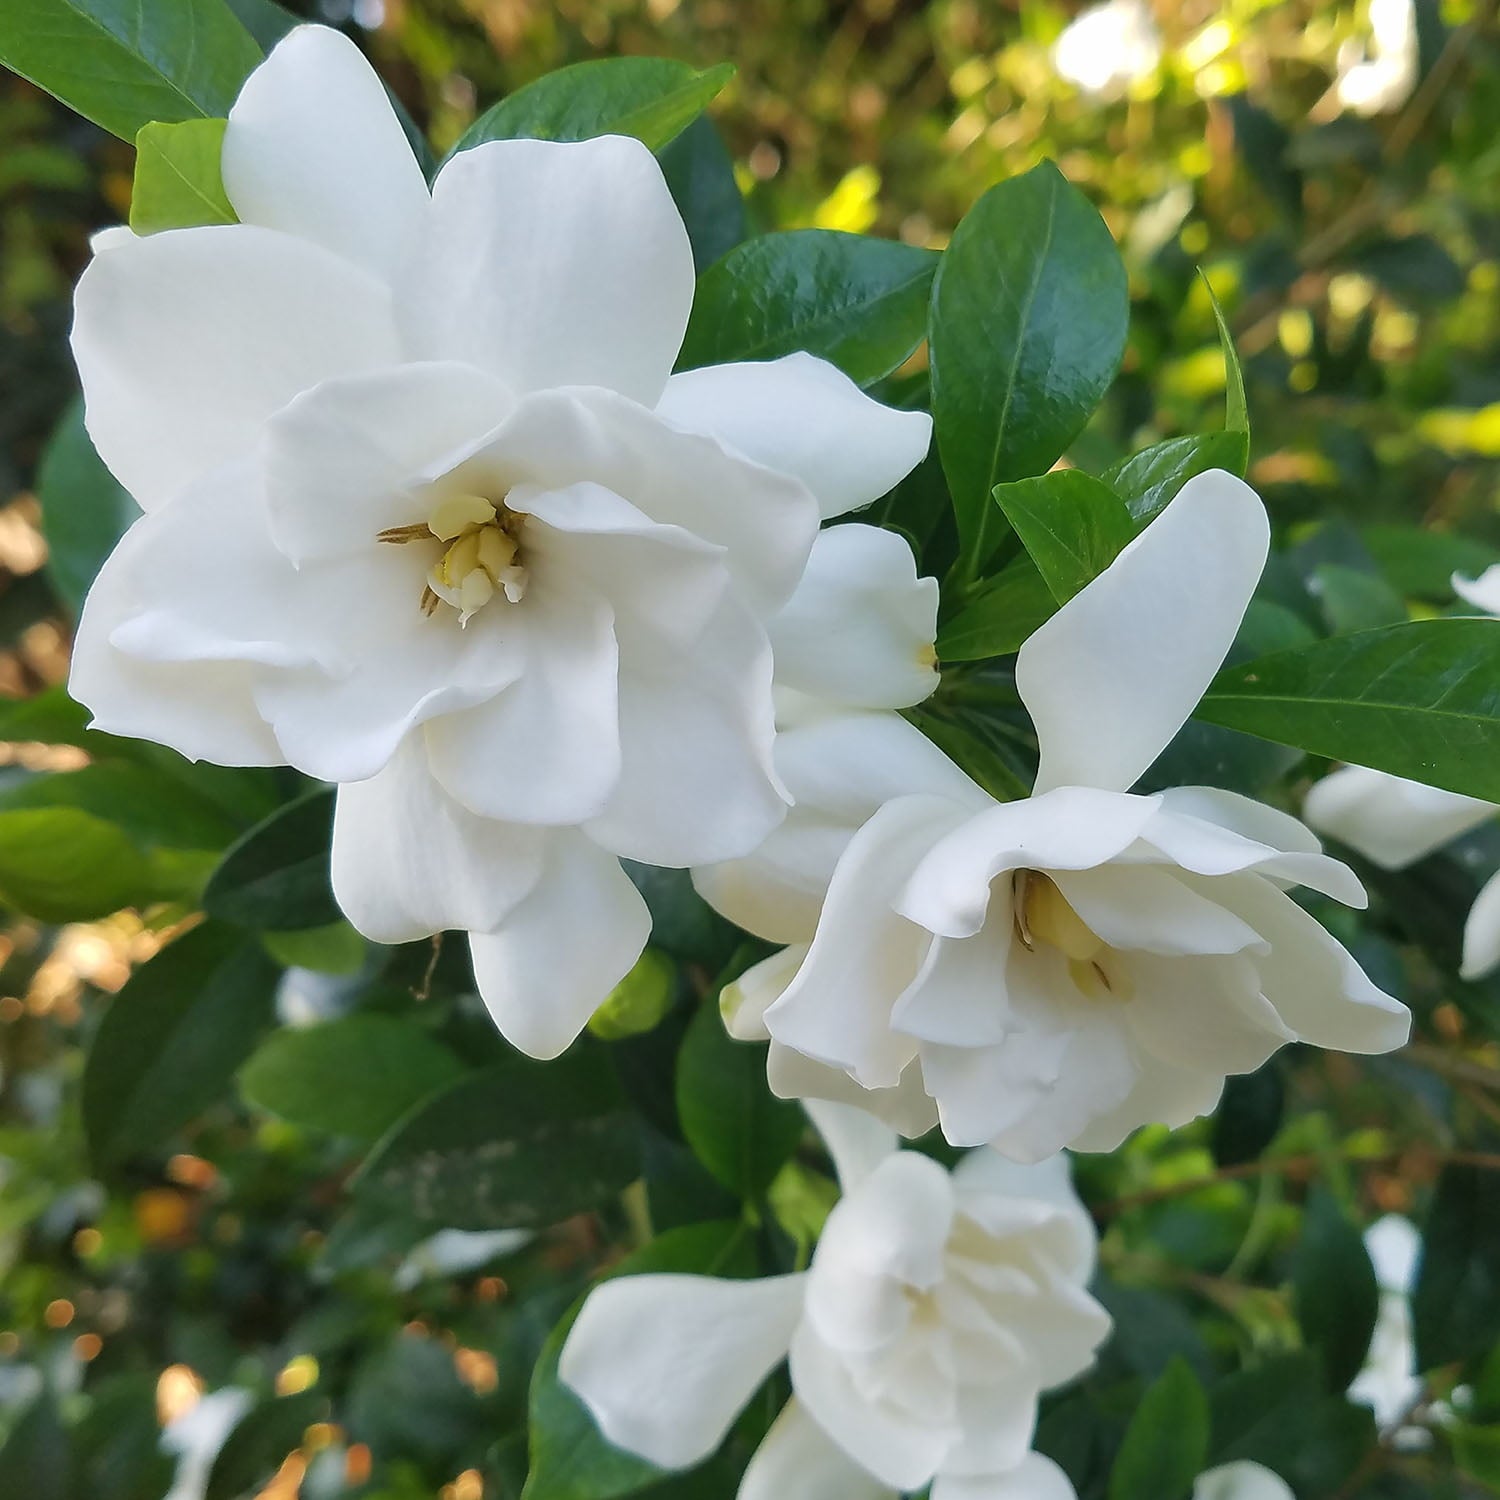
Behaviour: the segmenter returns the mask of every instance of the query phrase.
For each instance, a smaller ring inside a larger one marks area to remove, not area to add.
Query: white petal
[[[764,1013],[781,995],[796,973],[807,952],[807,944],[792,944],[747,969],[721,991],[719,1005],[728,1033],[737,1040],[749,1042],[766,1042],[771,1038],[764,1021]]]
[[[899,1500],[896,1492],[867,1472],[832,1441],[795,1399],[790,1400],[772,1425],[742,1477],[735,1500]]]
[[[767,1079],[771,1092],[782,1099],[824,1100],[868,1112],[907,1139],[920,1138],[938,1125],[937,1107],[924,1089],[920,1064],[914,1060],[903,1071],[897,1085],[880,1089],[865,1089],[842,1070],[813,1060],[773,1039],[768,1050]]]
[[[378,532],[389,527],[427,522],[430,507],[416,482],[426,469],[495,428],[512,404],[508,390],[494,377],[466,365],[414,363],[325,382],[297,397],[269,421],[266,438],[267,500],[271,527],[277,546],[295,563],[350,554],[369,547]],[[436,541],[426,548],[426,564],[437,560]]]
[[[412,266],[402,308],[409,343],[424,358],[463,360],[489,369],[523,393],[568,385],[605,387],[652,407],[661,395],[685,329],[695,281],[689,240],[654,156],[636,139],[607,136],[579,143],[520,140],[488,142],[450,158],[434,182],[427,231]]]
[[[1096,1113],[1091,1121],[1077,1131],[1070,1145],[1077,1151],[1108,1152],[1116,1150],[1131,1133],[1147,1124],[1162,1124],[1173,1130],[1213,1111],[1218,1105],[1224,1089],[1224,1077],[1192,1069],[1178,1068],[1147,1055],[1137,1059],[1135,1082],[1121,1102]]]
[[[1479,892],[1465,922],[1461,974],[1464,979],[1474,981],[1484,978],[1500,965],[1500,873],[1489,879]]]
[[[555,830],[548,834],[539,881],[491,933],[470,935],[476,984],[502,1036],[531,1057],[551,1060],[566,1049],[639,957],[650,934],[651,921],[647,906],[616,860],[574,830]]]
[[[769,624],[777,683],[834,704],[856,708],[897,709],[920,703],[938,686],[935,642],[939,588],[936,579],[918,577],[910,545],[895,533],[851,523],[822,530],[814,544],[803,579],[791,599]]]
[[[1163,810],[1219,826],[1250,841],[1280,851],[1315,855],[1321,853],[1322,844],[1306,824],[1290,814],[1246,796],[1216,787],[1190,786],[1168,788],[1159,793]],[[1202,873],[1222,873],[1206,870]]]
[[[1295,1500],[1290,1486],[1272,1471],[1253,1461],[1241,1460],[1217,1467],[1200,1475],[1193,1492],[1193,1500]]]
[[[998,1474],[982,1475],[939,1474],[932,1487],[930,1500],[1077,1500],[1075,1489],[1066,1475],[1054,1462],[1043,1455],[1032,1452],[1015,1468]]]
[[[1055,884],[1086,925],[1111,947],[1170,956],[1233,954],[1266,946],[1255,929],[1213,899],[1211,883],[1200,892],[1183,882],[1171,868],[1134,864],[1113,864],[1077,872],[1055,872]]]
[[[1143,773],[1186,720],[1226,657],[1264,565],[1269,545],[1269,526],[1263,504],[1250,488],[1224,471],[1213,471],[1191,478],[1163,512],[1100,574],[1029,638],[1016,659],[1016,684],[1036,726],[1041,753],[1036,791],[1074,784],[1124,791]]]
[[[338,788],[331,857],[334,894],[347,919],[368,938],[381,943],[406,943],[449,928],[486,932],[493,930],[535,885],[540,875],[546,834],[537,828],[478,818],[447,795],[430,773],[419,737],[409,738],[384,770],[371,779]]]
[[[566,1340],[559,1361],[559,1379],[587,1405],[604,1435],[614,1444],[665,1468],[683,1468],[704,1459],[719,1446],[736,1416],[771,1370],[784,1358],[802,1307],[803,1276],[788,1276],[743,1282],[676,1274],[625,1276],[602,1283],[590,1293]]]
[[[886,494],[922,460],[930,446],[931,420],[925,413],[897,411],[872,400],[831,364],[803,352],[775,360],[713,366],[672,375],[657,409],[660,415],[686,430],[709,434],[759,464],[799,477],[816,496],[825,520],[868,504]]]
[[[328,27],[305,25],[291,30],[247,79],[229,115],[222,152],[223,186],[241,221],[309,240],[391,281],[411,254],[430,204],[425,179],[377,75],[351,40]]]
[[[928,1289],[935,1287],[944,1276],[944,1257],[956,1203],[950,1174],[935,1160],[917,1152],[888,1150],[858,1185],[844,1184],[845,1195],[831,1213],[815,1251],[806,1294],[808,1316],[826,1340],[838,1348],[861,1349],[868,1347],[864,1329],[842,1326],[841,1284],[854,1274],[886,1277],[907,1285]]]
[[[804,1106],[828,1149],[833,1161],[840,1185],[845,1195],[851,1194],[884,1159],[896,1151],[898,1143],[896,1132],[892,1128],[864,1110],[824,1101],[809,1100]]]
[[[1068,1232],[1070,1247],[1057,1269],[1083,1284],[1091,1278],[1097,1253],[1097,1235],[1091,1218],[1072,1184],[1071,1157],[1061,1152],[1029,1165],[1012,1162],[990,1148],[969,1151],[953,1171],[960,1211],[985,1223],[985,1204],[992,1198],[1043,1202],[1056,1209]]]
[[[1500,563],[1489,567],[1476,579],[1468,579],[1457,573],[1452,575],[1451,584],[1458,596],[1475,608],[1487,614],[1500,615]]]
[[[1309,825],[1347,845],[1387,870],[1403,868],[1494,817],[1496,805],[1362,767],[1346,766],[1321,779],[1309,790],[1302,810]]]
[[[1364,1239],[1380,1290],[1402,1296],[1409,1295],[1414,1285],[1422,1247],[1421,1233],[1410,1220],[1398,1214],[1390,1213],[1383,1216],[1365,1231]]]
[[[249,225],[181,229],[114,243],[88,265],[77,287],[72,344],[84,392],[87,428],[102,459],[145,510],[159,506],[202,472],[253,448],[264,420],[296,395],[326,379],[392,363],[399,357],[388,290],[369,274],[314,245]]]

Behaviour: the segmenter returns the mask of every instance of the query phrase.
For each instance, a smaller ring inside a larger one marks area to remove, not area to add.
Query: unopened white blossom
[[[1194,1486],[1192,1500],[1295,1500],[1293,1492],[1285,1480],[1268,1468],[1249,1460],[1240,1460],[1219,1466],[1200,1475]]]
[[[1094,1269],[1095,1229],[1072,1189],[1064,1158],[1019,1168],[991,1152],[972,1152],[951,1174],[927,1156],[895,1149],[896,1135],[863,1112],[825,1104],[811,1109],[832,1153],[843,1189],[806,1272],[750,1282],[671,1274],[628,1276],[605,1282],[590,1294],[562,1350],[558,1375],[585,1402],[609,1441],[666,1468],[686,1468],[712,1454],[763,1379],[786,1358],[794,1394],[748,1466],[737,1500],[888,1500],[931,1484],[932,1500],[1072,1500],[1072,1487],[1054,1464],[1030,1451],[1039,1394],[1084,1372],[1109,1327],[1109,1318],[1084,1289]]]
[[[1369,32],[1368,41],[1347,41],[1339,50],[1334,94],[1339,104],[1351,113],[1368,117],[1397,110],[1407,100],[1416,84],[1420,62],[1415,0],[1369,0],[1368,10]]]
[[[771,1037],[771,1087],[780,1094],[858,1099],[913,1136],[937,1122],[956,1145],[991,1143],[1017,1160],[1036,1160],[1066,1146],[1105,1151],[1149,1121],[1176,1126],[1215,1107],[1227,1075],[1254,1070],[1288,1040],[1368,1053],[1402,1045],[1410,1017],[1287,892],[1299,884],[1358,907],[1366,902],[1360,882],[1295,818],[1224,790],[1190,786],[1142,796],[1128,792],[1191,713],[1228,650],[1265,561],[1269,527],[1259,498],[1232,475],[1197,476],[1120,556],[1027,641],[1017,660],[1016,685],[1036,727],[1042,759],[1033,796],[998,804],[903,722],[837,720],[782,737],[777,764],[797,804],[755,855],[694,873],[702,893],[735,922],[788,948],[742,978],[729,1003],[736,1034]]]
[[[618,858],[676,866],[748,852],[783,816],[786,794],[773,766],[772,652],[767,628],[801,583],[821,521],[884,494],[927,450],[930,418],[880,407],[831,366],[806,355],[671,374],[695,288],[690,243],[654,156],[635,139],[488,142],[450,158],[429,189],[375,73],[338,32],[298,27],[247,80],[225,129],[222,178],[239,223],[101,238],[78,289],[73,343],[94,444],[144,510],[97,578],[81,618],[70,685],[101,727],[228,765],[288,764],[340,787],[332,848],[334,890],[349,919],[371,939],[399,943],[453,927],[470,933],[477,984],[506,1036],[538,1057],[560,1052],[641,951],[650,919]]]

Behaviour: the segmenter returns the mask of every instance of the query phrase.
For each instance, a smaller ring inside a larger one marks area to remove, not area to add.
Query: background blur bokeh
[[[628,53],[737,64],[738,75],[711,109],[747,204],[749,230],[821,225],[940,246],[980,191],[1048,156],[1098,204],[1128,259],[1133,301],[1131,342],[1121,379],[1077,452],[1101,464],[1155,439],[1219,424],[1225,369],[1200,266],[1227,310],[1246,366],[1254,480],[1342,628],[1446,603],[1451,568],[1481,569],[1500,553],[1500,38],[1487,0],[1116,0],[1091,10],[1047,0],[325,0],[292,7],[355,33],[440,152],[495,98],[565,62]],[[158,1425],[189,1410],[204,1387],[332,1395],[338,1420],[253,1433],[252,1477],[267,1452],[286,1456],[264,1500],[349,1494],[477,1500],[518,1493],[528,1360],[598,1255],[595,1226],[578,1219],[515,1261],[511,1241],[429,1240],[432,1226],[348,1214],[341,1187],[358,1154],[336,1133],[307,1133],[233,1097],[213,1103],[173,1151],[99,1183],[88,1166],[77,1103],[83,1049],[109,996],[184,914],[167,903],[85,924],[9,923],[0,944],[0,1409],[0,1495],[28,1500],[160,1500],[173,1466],[157,1452]],[[1235,1095],[1218,1129],[1247,1131],[1248,1152],[1198,1131],[1143,1135],[1093,1178],[1125,1358],[1148,1374],[1171,1353],[1284,1348],[1297,1339],[1276,1259],[1300,1231],[1292,1200],[1315,1171],[1365,1218],[1417,1208],[1451,1146],[1454,1108],[1489,1127],[1500,1121],[1500,1047],[1434,970],[1407,956],[1402,989],[1423,999],[1425,1039],[1405,1061],[1295,1060]],[[81,580],[73,551],[49,553],[39,526],[38,469],[75,392],[66,346],[70,293],[93,231],[127,212],[132,151],[9,75],[0,78],[0,695],[21,700],[65,679],[69,623]],[[1500,1426],[1487,1449],[1384,1446],[1316,1496],[1500,1494]],[[337,932],[278,954],[283,1019],[362,982],[362,946]],[[83,751],[33,742],[15,727],[0,748],[0,788],[82,762]],[[457,1008],[443,1035],[492,1048],[483,1018]],[[1408,931],[1361,949],[1384,980]],[[421,974],[379,976],[398,1007]],[[253,30],[260,0],[235,0]],[[45,1376],[58,1401],[33,1402]]]

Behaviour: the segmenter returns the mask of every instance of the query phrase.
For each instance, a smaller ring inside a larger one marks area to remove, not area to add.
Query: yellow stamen
[[[479,495],[461,494],[440,502],[429,517],[427,528],[438,540],[451,541],[469,529],[489,525],[495,522],[497,513],[494,505]]]
[[[1089,964],[1108,946],[1081,918],[1054,882],[1045,875],[1030,871],[1018,896],[1018,918],[1024,940],[1040,940],[1059,950],[1071,960]]]

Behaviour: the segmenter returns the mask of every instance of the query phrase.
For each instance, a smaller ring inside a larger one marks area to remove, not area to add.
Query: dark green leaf
[[[238,1500],[258,1490],[292,1452],[300,1446],[305,1430],[325,1415],[328,1400],[317,1390],[310,1390],[268,1401],[248,1412],[233,1428],[214,1459],[204,1492],[204,1500]]]
[[[457,1058],[414,1022],[400,1017],[373,1014],[353,1016],[302,1029],[277,1031],[255,1052],[240,1072],[240,1087],[249,1101],[306,1129],[368,1141],[378,1139],[415,1105],[460,1076],[463,1070]]]
[[[1500,801],[1500,621],[1476,618],[1431,620],[1390,626],[1283,651],[1220,671],[1199,708],[1197,717],[1334,759],[1364,765],[1490,801]]]
[[[975,782],[999,801],[1007,801],[1028,796],[1033,779],[999,751],[991,739],[985,738],[981,724],[945,717],[923,706],[908,712],[907,717]]]
[[[766,1084],[766,1046],[735,1041],[726,1032],[714,994],[699,1008],[680,1049],[676,1082],[678,1112],[685,1137],[700,1160],[718,1180],[747,1200],[758,1200],[795,1148],[805,1129],[805,1115],[796,1103],[776,1098]]]
[[[1455,572],[1475,578],[1500,559],[1500,551],[1467,537],[1416,526],[1373,525],[1362,530],[1360,538],[1390,584],[1402,594],[1445,601],[1452,598],[1451,577]]]
[[[711,972],[718,972],[729,960],[741,940],[737,930],[705,903],[695,890],[687,872],[624,861],[624,868],[646,901],[652,918],[651,944],[679,961],[700,964]]]
[[[990,497],[995,485],[1046,472],[1083,427],[1114,377],[1124,348],[1128,310],[1126,274],[1108,230],[1094,208],[1047,162],[1024,175],[1001,183],[985,194],[959,225],[935,277],[930,332],[932,397],[937,438],[971,573],[982,567],[1003,531],[1003,519]]]
[[[327,926],[341,918],[330,884],[329,857],[334,800],[334,792],[320,789],[279,809],[243,836],[227,852],[204,889],[203,904],[209,914],[236,925],[262,930],[291,930]]]
[[[1254,1073],[1230,1077],[1213,1119],[1212,1150],[1215,1162],[1224,1168],[1255,1161],[1275,1138],[1281,1126],[1285,1101],[1285,1084],[1279,1062],[1273,1058]]]
[[[997,486],[993,498],[1005,514],[1059,605],[1067,602],[1113,561],[1136,532],[1127,507],[1106,484],[1076,469],[1065,469]]]
[[[1220,340],[1225,369],[1226,412],[1225,429],[1228,433],[1242,435],[1245,441],[1245,457],[1236,473],[1243,475],[1248,456],[1250,433],[1247,398],[1242,368],[1231,330],[1222,308],[1207,276],[1203,274],[1202,279],[1214,317]]]
[[[260,62],[260,48],[223,0],[154,0],[147,6],[136,0],[25,0],[6,6],[0,21],[0,62],[56,96],[67,106],[128,142],[148,122],[226,116],[246,75]]]
[[[1439,1366],[1486,1355],[1500,1337],[1500,1174],[1469,1165],[1445,1165],[1424,1231],[1423,1251],[1412,1304],[1418,1370],[1424,1372]]]
[[[129,217],[131,229],[140,236],[175,228],[238,222],[227,196],[220,169],[226,119],[193,119],[170,124],[154,123],[143,126],[136,136],[136,162]]]
[[[362,1166],[354,1186],[362,1197],[440,1226],[469,1229],[540,1228],[600,1205],[620,1192],[640,1171],[638,1132],[603,1057],[595,1048],[580,1047],[557,1061],[541,1064],[520,1058],[464,1078],[428,1100],[393,1128]]]
[[[608,134],[634,135],[654,151],[664,147],[697,118],[734,74],[728,62],[700,72],[684,62],[659,58],[627,57],[590,60],[566,66],[526,85],[481,115],[459,140],[450,156],[487,141],[520,138],[577,141]]]
[[[1018,559],[993,578],[938,630],[936,649],[941,662],[973,661],[1009,654],[1018,650],[1035,629],[1056,612],[1057,600],[1030,557]]]
[[[1203,1389],[1188,1363],[1177,1357],[1143,1394],[1132,1418],[1110,1476],[1108,1500],[1186,1500],[1204,1464],[1209,1450],[1209,1404]]]
[[[1248,438],[1244,432],[1226,431],[1170,439],[1151,446],[1106,470],[1102,478],[1127,506],[1132,517],[1140,524],[1149,521],[1166,506],[1190,478],[1215,468],[1243,475],[1248,461]]]
[[[691,240],[695,269],[699,274],[742,241],[748,233],[746,207],[735,176],[733,161],[713,120],[702,115],[658,153],[660,165]]]
[[[612,1446],[602,1437],[583,1402],[557,1380],[557,1359],[578,1312],[576,1306],[552,1331],[537,1362],[531,1381],[529,1414],[531,1469],[521,1500],[609,1500],[639,1491],[663,1477],[660,1469]],[[754,1262],[748,1258],[744,1226],[726,1221],[690,1225],[664,1233],[616,1267],[611,1275],[674,1273],[732,1276],[754,1275]]]
[[[220,1096],[271,1019],[277,971],[255,941],[211,922],[192,930],[140,968],[109,1004],[89,1051],[83,1079],[83,1121],[91,1156],[99,1165],[110,1165],[160,1143]]]
[[[43,1391],[17,1417],[0,1449],[0,1495],[23,1500],[71,1500],[73,1492],[70,1474],[72,1463],[68,1434],[61,1421],[55,1400],[49,1391]]]
[[[1403,600],[1383,579],[1373,574],[1335,563],[1328,563],[1315,568],[1310,583],[1310,590],[1320,602],[1331,633],[1345,634],[1406,621],[1408,617]]]
[[[762,235],[735,248],[700,277],[678,365],[682,369],[739,361],[772,359],[801,350],[828,360],[865,387],[900,366],[924,338],[933,277],[940,257],[936,252],[902,243],[829,230],[803,229]]]
[[[1336,1201],[1325,1189],[1315,1188],[1308,1199],[1293,1260],[1293,1305],[1306,1342],[1321,1354],[1326,1383],[1333,1392],[1344,1392],[1363,1366],[1374,1328],[1380,1298],[1374,1271],[1359,1230],[1344,1217]]]
[[[134,502],[100,460],[84,428],[82,400],[72,403],[58,424],[42,458],[37,480],[37,494],[41,503],[43,529],[48,545],[48,570],[57,591],[75,615],[105,558],[140,512]]]

